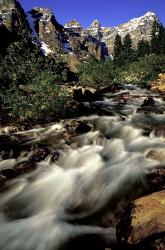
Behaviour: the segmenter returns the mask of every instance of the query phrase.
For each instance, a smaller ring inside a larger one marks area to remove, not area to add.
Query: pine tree
[[[121,60],[121,54],[123,46],[122,45],[121,37],[118,33],[115,38],[114,47],[114,55],[113,53],[114,60],[116,64],[120,64],[122,63]]]
[[[140,57],[144,57],[144,56],[149,54],[150,52],[150,47],[148,41],[142,40],[140,41],[139,42],[137,48],[137,56]]]
[[[131,62],[135,60],[135,52],[133,48],[132,41],[130,34],[128,34],[124,37],[123,46],[123,57],[126,63],[127,63]]]
[[[153,23],[152,32],[152,36],[150,45],[150,49],[152,53],[156,54],[160,54],[165,52],[165,30],[163,26],[156,21]]]
[[[161,23],[159,26],[159,29],[158,40],[159,44],[160,54],[165,54],[165,29]]]
[[[162,53],[165,54],[165,27],[164,30],[162,41]]]

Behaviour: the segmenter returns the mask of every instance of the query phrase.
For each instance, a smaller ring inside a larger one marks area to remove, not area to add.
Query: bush
[[[4,86],[6,87],[12,84],[17,85],[30,84],[36,75],[46,69],[51,70],[56,78],[57,83],[65,82],[67,79],[68,68],[64,60],[58,60],[56,63],[54,59],[52,59],[44,56],[40,53],[40,49],[36,46],[31,45],[26,38],[22,38],[22,40],[13,43],[7,48],[7,52],[5,56],[1,56],[0,65],[0,86]]]
[[[8,47],[5,55],[0,54],[0,101],[4,109],[9,111],[12,118],[23,121],[51,121],[51,120],[64,115],[66,103],[66,97],[60,90],[60,84],[67,81],[68,69],[66,62],[62,56],[58,59],[46,57],[41,54],[40,49],[35,45],[26,37],[22,36],[19,41],[12,42]]]
[[[4,106],[9,108],[9,111],[12,118],[18,119],[21,121],[50,121],[56,118],[61,117],[65,115],[66,107],[66,98],[65,94],[60,92],[60,86],[55,83],[56,77],[50,70],[46,70],[39,74],[33,79],[32,84],[22,87],[15,85],[13,85],[8,89],[5,88],[1,93],[1,98]]]
[[[165,71],[165,55],[159,56],[153,55],[148,56],[150,57],[141,58],[136,62],[126,65],[121,69],[119,74],[118,77],[118,81],[124,83],[131,83],[140,85],[146,87],[149,85],[149,81],[151,81],[157,78],[160,73],[164,73]]]
[[[79,73],[79,79],[82,85],[86,86],[90,86],[98,88],[100,88],[100,86],[108,86],[114,82],[117,76],[118,72],[117,68],[114,64],[112,60],[105,62],[89,61],[80,65],[79,68],[78,75]]]

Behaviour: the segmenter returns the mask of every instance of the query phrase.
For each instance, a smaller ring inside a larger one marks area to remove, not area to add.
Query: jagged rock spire
[[[82,27],[80,23],[75,19],[72,20],[65,25],[65,28],[78,27]]]
[[[97,29],[101,28],[101,24],[99,20],[97,19],[95,19],[92,23],[89,28],[91,29],[92,28],[96,28]]]

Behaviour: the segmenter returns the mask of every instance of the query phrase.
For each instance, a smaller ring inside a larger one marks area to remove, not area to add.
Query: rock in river
[[[160,191],[144,197],[138,199],[132,202],[126,214],[122,218],[118,224],[117,229],[117,235],[120,243],[125,245],[126,249],[161,249],[165,249],[165,248],[161,248],[162,242],[163,237],[161,237],[161,242],[159,242],[160,234],[165,236],[165,191]],[[155,245],[155,248],[150,248],[150,247]],[[158,244],[154,243],[158,240]],[[137,246],[140,244],[141,248]]]
[[[152,132],[152,136],[153,135],[156,137],[165,137],[165,125],[162,125],[155,127]]]
[[[165,149],[153,149],[151,150],[147,153],[146,158],[147,158],[160,161],[161,162],[163,162],[164,161],[165,163]]]

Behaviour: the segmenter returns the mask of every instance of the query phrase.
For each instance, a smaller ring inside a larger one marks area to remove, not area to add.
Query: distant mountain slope
[[[135,46],[136,47],[139,41],[143,39],[149,41],[151,40],[152,26],[155,21],[159,22],[158,18],[155,13],[151,12],[147,12],[144,16],[137,18],[132,19],[126,23],[125,23],[113,28],[105,27],[101,27],[100,21],[96,20],[95,20],[87,30],[88,33],[101,41],[106,43],[107,47],[108,47],[109,53],[113,53],[114,45],[114,41],[117,34],[121,35],[122,40],[126,34],[129,33],[132,39],[134,47]]]
[[[45,55],[51,54],[54,56],[63,53],[69,58],[67,59],[75,62],[73,64],[88,58],[95,58],[98,60],[104,59],[108,56],[112,55],[114,47],[114,41],[117,34],[121,34],[122,40],[127,33],[130,33],[134,46],[136,47],[139,41],[143,39],[150,41],[151,37],[152,28],[154,21],[159,22],[158,18],[155,13],[151,12],[146,13],[144,16],[130,20],[130,21],[113,28],[109,27],[102,27],[98,20],[93,21],[89,28],[84,29],[78,21],[72,20],[65,25],[64,27],[58,23],[53,13],[48,9],[44,9],[37,7],[25,14],[25,13],[18,1],[14,0],[0,0],[0,18],[1,48],[8,44],[10,38],[20,31],[24,30],[27,36],[31,36],[32,42],[38,44]]]

